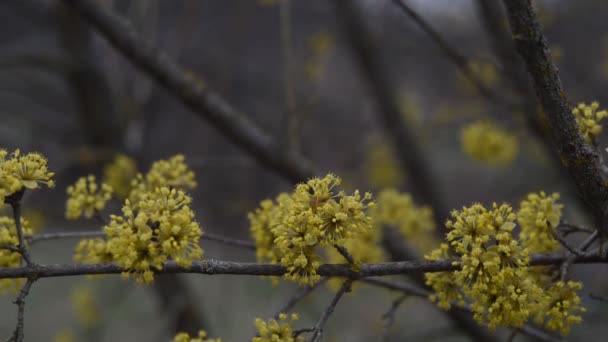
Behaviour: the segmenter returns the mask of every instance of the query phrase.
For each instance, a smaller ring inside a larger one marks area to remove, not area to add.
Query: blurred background
[[[346,188],[376,191],[393,187],[414,193],[418,204],[442,203],[442,208],[434,208],[437,221],[444,222],[448,210],[473,203],[509,202],[517,205],[525,194],[541,190],[561,193],[565,220],[582,225],[593,225],[555,156],[526,73],[512,46],[501,1],[485,0],[407,0],[401,1],[440,36],[440,40],[426,32],[414,16],[391,0],[353,0],[349,5],[358,13],[352,22],[336,0],[99,0],[104,7],[124,17],[144,37],[265,130],[312,161],[322,175],[330,171],[344,178]],[[55,0],[0,1],[0,146],[8,150],[39,151],[49,158],[50,169],[56,172],[57,188],[27,194],[24,205],[26,216],[37,223],[39,232],[88,230],[102,228],[95,220],[68,222],[64,217],[67,186],[83,175],[93,173],[101,177],[103,169],[119,152],[135,158],[139,171],[146,172],[153,161],[182,153],[195,172],[198,188],[192,192],[193,206],[204,231],[250,240],[247,213],[257,207],[260,201],[291,189],[293,184],[264,167],[135,67],[75,13]],[[288,300],[298,287],[286,282],[274,287],[269,280],[250,277],[181,275],[160,277],[156,285],[140,286],[113,275],[91,281],[83,278],[53,278],[35,283],[26,307],[26,341],[168,341],[178,330],[204,330],[227,341],[242,341],[254,335],[254,317],[268,318]],[[600,0],[534,0],[568,97],[572,103],[598,101],[604,109],[608,74],[608,4]],[[400,294],[364,286],[342,300],[328,323],[326,341],[375,341],[382,332],[382,316]],[[389,341],[468,341],[468,337],[432,304],[422,298],[409,298],[398,310]],[[607,276],[598,265],[576,265],[571,276],[584,282],[583,301],[588,310],[583,324],[575,326],[568,340],[594,340],[607,334],[608,304],[589,299],[589,292],[605,296]],[[466,151],[464,129],[480,120],[490,123],[517,143],[499,162]],[[324,285],[295,308],[301,318],[295,326],[306,327],[315,323],[334,293]],[[51,241],[38,243],[31,251],[36,260],[52,263],[70,263],[76,241]],[[255,253],[204,241],[205,258],[254,262]],[[413,144],[397,147],[384,125],[386,111],[398,110]],[[0,337],[7,337],[15,325],[13,295],[0,298]],[[404,155],[417,156],[424,176],[400,163]],[[361,62],[363,57],[374,61],[371,73]],[[497,330],[497,340],[505,340],[511,331]],[[120,211],[118,202],[106,210],[108,214]],[[604,153],[605,139],[600,135],[598,147]],[[367,56],[361,53],[361,45],[369,49]]]

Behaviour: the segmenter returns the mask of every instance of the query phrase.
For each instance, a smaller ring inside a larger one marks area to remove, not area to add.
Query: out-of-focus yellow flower
[[[0,216],[0,244],[3,244],[17,247],[19,244],[15,222],[13,218],[5,216]],[[0,249],[0,268],[20,267],[22,258],[20,253],[5,249]],[[16,293],[20,288],[23,282],[23,279],[0,279],[0,294],[11,293]],[[32,235],[28,220],[22,218],[21,221],[23,236],[28,237]]]
[[[57,333],[53,339],[53,342],[76,342],[76,337],[72,330],[64,329]]]
[[[516,136],[499,128],[493,123],[487,120],[481,120],[472,123],[461,129],[461,144],[466,154],[473,159],[481,161],[490,165],[505,165],[511,163],[517,155],[518,151],[518,141]]]
[[[104,167],[104,173],[103,182],[111,186],[115,194],[121,198],[126,198],[129,194],[131,190],[131,183],[137,174],[137,167],[134,159],[126,155],[118,154],[112,162]]]
[[[539,324],[544,324],[548,329],[556,331],[563,335],[568,335],[572,324],[578,324],[582,322],[582,318],[580,314],[586,312],[585,308],[581,306],[581,300],[577,293],[584,286],[579,282],[569,281],[567,282],[559,281],[554,284],[546,291],[541,304],[542,308],[537,314],[536,321]]]
[[[553,233],[560,221],[562,213],[563,205],[556,202],[560,197],[558,193],[554,193],[549,196],[543,191],[538,193],[530,193],[526,197],[520,204],[520,209],[517,214],[517,220],[521,227],[520,238],[524,247],[532,253],[537,253],[557,251],[560,246],[559,242],[555,239]]]
[[[391,147],[391,146],[385,143],[374,143],[367,149],[364,160],[365,170],[370,183],[374,188],[381,189],[393,187],[397,187],[403,184],[405,176],[395,157],[394,152]]]
[[[192,337],[187,333],[183,332],[179,333],[173,338],[171,342],[219,342],[223,341],[220,338],[212,339],[207,338],[207,332],[201,329],[196,337]]]
[[[99,319],[99,307],[94,295],[93,289],[89,286],[77,286],[72,290],[71,297],[72,306],[75,314],[75,316],[83,327],[90,328],[96,325]]]

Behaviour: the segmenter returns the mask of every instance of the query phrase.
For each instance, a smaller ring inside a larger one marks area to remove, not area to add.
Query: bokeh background
[[[479,93],[438,45],[391,0],[352,0],[361,12],[362,26],[373,37],[374,51],[393,97],[418,146],[393,146],[382,125],[381,108],[357,60],[340,8],[331,0],[102,0],[97,1],[130,21],[137,31],[277,139],[286,137],[285,116],[297,117],[297,124],[286,139],[323,172],[332,172],[344,178],[346,186],[374,192],[391,186],[408,191],[419,181],[398,163],[398,152],[421,150],[430,178],[449,209],[477,202],[519,202],[524,195],[534,191],[561,192],[567,221],[592,226],[571,184],[553,155],[543,127],[529,117],[540,112],[520,61],[513,57],[501,2],[488,0],[404,0],[460,54],[486,87],[516,106],[504,106]],[[66,187],[84,174],[97,174],[120,152],[134,157],[143,173],[153,161],[182,152],[196,173],[197,189],[192,192],[197,218],[205,231],[249,240],[248,214],[261,200],[291,189],[292,185],[254,160],[135,67],[59,0],[0,1],[0,146],[9,150],[39,151],[47,157],[58,182],[56,188],[27,194],[24,207],[29,218],[39,222],[39,232],[101,229],[96,221],[69,222],[64,218]],[[162,277],[158,284],[142,287],[113,275],[101,279],[69,278],[46,279],[35,283],[26,307],[26,341],[109,341],[168,341],[177,331],[194,323],[226,341],[243,341],[253,335],[255,317],[270,317],[298,288],[290,283],[273,286],[268,280],[251,277],[179,275]],[[608,4],[600,0],[534,0],[570,102],[608,102],[604,90],[608,80]],[[340,302],[327,327],[326,341],[375,341],[381,333],[384,313],[399,294],[363,286]],[[469,340],[432,303],[420,298],[409,298],[398,310],[391,341],[464,341]],[[479,119],[490,119],[517,138],[519,148],[512,161],[495,166],[469,157],[461,147],[461,128]],[[601,265],[576,265],[571,276],[584,282],[583,302],[588,309],[583,324],[574,328],[568,340],[592,341],[608,334],[608,304],[589,299],[589,292],[604,296],[607,277]],[[296,307],[301,317],[298,326],[308,327],[316,321],[332,296],[332,290],[323,286]],[[39,242],[32,251],[36,261],[70,263],[76,241]],[[203,241],[206,258],[254,261],[254,253]],[[14,327],[15,311],[11,296],[0,297],[0,337],[7,337]],[[510,331],[498,330],[496,340],[505,339]],[[117,202],[106,213],[119,212]],[[436,213],[441,221],[447,213]]]

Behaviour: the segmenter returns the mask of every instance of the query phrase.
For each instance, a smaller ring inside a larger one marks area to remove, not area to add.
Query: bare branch
[[[490,88],[486,86],[483,82],[474,72],[470,65],[468,58],[463,55],[437,32],[433,27],[403,0],[393,0],[393,3],[413,21],[417,26],[429,36],[432,41],[435,42],[447,59],[455,65],[464,76],[478,91],[484,98],[493,103],[507,108],[512,109],[519,105],[507,101]]]
[[[390,336],[390,332],[395,320],[395,315],[400,305],[408,298],[408,294],[403,294],[392,302],[391,306],[388,311],[384,313],[382,317],[385,321],[385,323],[381,339],[383,341],[388,341]]]
[[[32,263],[27,246],[25,242],[22,225],[21,218],[21,199],[25,190],[21,190],[21,191],[12,195],[11,194],[12,198],[7,198],[7,201],[10,205],[12,209],[14,222],[15,224],[18,241],[17,248],[23,259],[28,266],[32,264]]]
[[[557,69],[551,60],[547,42],[532,6],[530,0],[504,0],[514,41],[517,49],[522,58],[533,81],[537,96],[548,119],[553,138],[561,159],[569,173],[585,203],[591,208],[595,217],[602,225],[598,228],[603,237],[608,236],[608,211],[608,189],[605,184],[598,161],[598,157],[592,147],[585,143],[578,129],[578,125],[572,113],[559,77]]]
[[[360,271],[353,271],[350,264],[324,264],[319,267],[318,274],[323,277],[332,276],[345,277],[356,279],[378,276],[399,275],[421,273],[453,271],[459,269],[454,263],[457,259],[429,260],[414,260],[361,265]],[[193,262],[192,267],[181,267],[172,261],[165,263],[162,270],[156,271],[157,274],[170,274],[185,273],[215,275],[219,274],[232,275],[281,276],[286,273],[286,268],[279,264],[264,264],[244,262],[235,262],[210,259],[202,261]],[[34,265],[12,268],[0,268],[0,279],[17,278],[28,278],[32,277],[41,278],[70,276],[108,274],[118,274],[126,271],[112,263],[104,264],[60,264]],[[567,260],[568,256],[557,253],[531,255],[530,266],[553,265],[559,265]],[[573,263],[581,264],[598,263],[608,263],[608,256],[603,256],[599,253],[575,257]]]
[[[299,288],[297,292],[290,298],[284,306],[273,315],[274,318],[277,319],[281,313],[286,313],[290,311],[296,304],[311,293],[320,286],[325,283],[326,283],[329,278],[323,278],[317,283],[312,286],[303,287]]]
[[[34,282],[36,278],[28,278],[28,279],[21,289],[20,293],[14,302],[18,306],[17,315],[17,324],[12,336],[8,341],[18,342],[22,342],[24,338],[24,323],[25,303],[25,299],[29,293],[30,289]]]
[[[402,292],[409,295],[414,295],[427,298],[432,293],[426,290],[417,288],[407,284],[390,282],[382,279],[367,278],[361,280],[361,281],[380,287]],[[519,328],[520,332],[537,339],[541,341],[553,342],[563,340],[550,334],[532,325],[527,324]],[[470,315],[473,313],[471,309],[467,307],[461,307],[457,305],[453,305],[451,311],[463,313]]]
[[[321,340],[323,334],[323,330],[329,318],[333,312],[337,304],[344,294],[351,291],[352,279],[347,279],[335,295],[317,323],[315,324],[314,329],[313,335],[309,341],[314,342]]]
[[[79,232],[63,232],[39,234],[26,239],[31,244],[29,245],[42,241],[64,239],[68,239],[75,238],[73,239],[91,238],[102,238],[106,236],[103,231],[81,231]],[[220,235],[211,233],[205,233],[201,236],[201,240],[211,241],[248,250],[255,250],[256,248],[254,243],[249,241],[234,239]]]
[[[114,47],[125,55],[133,65],[148,75],[172,94],[191,110],[218,129],[233,142],[242,148],[267,167],[294,182],[301,181],[313,176],[314,172],[309,162],[294,152],[278,154],[276,142],[257,125],[217,94],[212,91],[200,80],[180,67],[163,52],[159,50],[151,43],[140,36],[126,21],[112,13],[101,8],[97,2],[88,0],[63,0],[80,14],[104,36]]]

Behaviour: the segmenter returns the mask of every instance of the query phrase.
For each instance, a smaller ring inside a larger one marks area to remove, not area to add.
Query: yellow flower
[[[110,223],[103,228],[108,238],[106,248],[112,255],[112,260],[126,270],[122,276],[129,277],[133,272],[138,283],[150,283],[153,279],[153,270],[161,270],[164,262],[171,258],[179,265],[186,267],[190,266],[193,260],[199,260],[202,256],[203,252],[198,243],[202,234],[200,227],[194,220],[194,214],[189,205],[192,200],[181,191],[163,187],[151,192],[141,193],[139,208],[133,208],[128,200],[123,207],[123,217],[112,215]]]
[[[517,220],[521,227],[520,238],[524,247],[528,249],[531,253],[550,252],[558,250],[560,246],[559,242],[553,237],[553,230],[557,228],[561,218],[563,205],[556,203],[560,196],[556,192],[547,197],[546,193],[541,191],[540,193],[529,193],[526,197],[520,204],[520,209],[517,214]]]
[[[3,204],[6,197],[23,189],[37,189],[40,183],[46,184],[50,188],[54,186],[54,182],[51,178],[55,175],[47,169],[47,161],[40,153],[29,153],[23,156],[17,148],[11,155],[8,160],[6,150],[0,150],[0,204]]]
[[[364,235],[372,232],[372,219],[367,213],[367,209],[372,207],[371,194],[367,193],[363,196],[357,191],[350,195],[334,189],[341,184],[340,178],[330,174],[322,178],[314,178],[304,183],[297,185],[293,193],[289,194],[284,193],[279,195],[275,202],[268,200],[262,201],[260,208],[248,214],[251,235],[256,243],[258,262],[279,262],[287,268],[286,279],[297,281],[303,284],[311,285],[320,280],[316,270],[323,260],[317,253],[316,248],[325,246],[333,248],[334,245],[343,245]]]
[[[397,227],[405,239],[413,245],[420,253],[425,253],[432,249],[436,244],[432,234],[435,229],[435,222],[432,209],[427,206],[417,206],[410,195],[406,193],[400,193],[393,189],[384,189],[378,196],[377,203],[374,207],[370,209],[370,216],[372,217],[377,230],[381,230],[383,225],[388,225]]]
[[[10,245],[15,247],[19,245],[15,222],[13,218],[4,216],[0,216],[0,244]],[[5,249],[0,249],[0,268],[19,267],[21,264],[22,259],[21,254]],[[0,293],[16,293],[22,285],[23,279],[0,279]],[[29,222],[22,218],[21,220],[23,235],[26,237],[32,236],[32,232],[29,226]]]
[[[221,338],[213,339],[209,339],[207,338],[207,334],[204,330],[200,330],[197,336],[196,337],[192,337],[187,333],[183,332],[179,333],[173,338],[171,342],[221,342]]]
[[[76,317],[83,326],[89,328],[94,326],[98,322],[99,318],[98,314],[99,310],[98,304],[96,301],[92,288],[88,286],[78,286],[72,290],[71,297],[72,306]]]
[[[252,339],[252,342],[303,342],[306,340],[302,337],[293,337],[293,330],[292,325],[294,321],[298,320],[298,314],[292,314],[290,318],[282,312],[279,316],[279,320],[272,319],[265,321],[259,318],[255,319],[255,324],[258,331],[258,335]]]
[[[599,123],[602,119],[608,117],[608,111],[605,110],[597,111],[599,107],[599,102],[592,102],[590,106],[584,103],[580,103],[572,110],[577,122],[579,130],[587,143],[593,142],[596,136],[602,132],[602,127]]]
[[[106,240],[101,238],[97,238],[93,239],[84,239],[79,242],[75,250],[74,261],[84,263],[90,264],[101,263],[108,263],[113,261],[112,254],[108,248]]]
[[[131,190],[131,183],[137,174],[137,168],[135,160],[126,155],[118,154],[112,162],[104,167],[104,174],[103,181],[112,187],[117,196],[121,198],[126,198],[129,194]]]
[[[352,195],[347,195],[343,191],[337,192],[333,189],[341,183],[340,178],[330,174],[322,178],[314,178],[305,183],[298,184],[291,196],[280,198],[276,222],[271,228],[271,232],[275,235],[274,243],[280,250],[281,256],[281,263],[288,269],[285,278],[305,284],[312,285],[320,279],[316,271],[321,262],[321,258],[315,253],[315,246],[326,246],[341,245],[348,239],[368,231],[372,229],[372,218],[366,214],[366,209],[374,204],[370,202],[371,194],[360,195],[359,191],[355,191]]]
[[[544,324],[548,329],[557,331],[563,335],[568,334],[572,324],[577,324],[582,322],[582,317],[579,315],[587,310],[580,305],[581,300],[577,293],[583,287],[580,282],[568,281],[569,282],[558,281],[550,287],[544,294],[541,305],[542,309],[537,313],[536,322],[539,324]]]
[[[194,178],[194,173],[185,163],[185,157],[182,155],[176,155],[167,160],[160,160],[153,163],[148,173],[144,176],[138,174],[131,184],[132,188],[129,198],[133,206],[137,206],[141,195],[148,191],[154,191],[154,189],[161,187],[167,187],[179,189],[191,189],[195,188],[197,184]]]
[[[74,220],[84,215],[87,218],[91,218],[95,213],[99,213],[105,206],[112,196],[112,187],[104,183],[98,185],[95,180],[95,176],[91,175],[79,178],[75,184],[68,187],[67,192],[69,196],[66,205],[66,218]]]
[[[472,123],[461,129],[461,144],[466,154],[473,159],[483,162],[489,165],[499,166],[511,163],[517,155],[518,151],[518,141],[516,136],[499,128],[492,122],[485,120],[481,120]]]
[[[431,295],[429,299],[437,304],[441,308],[445,310],[449,310],[453,302],[460,306],[465,306],[464,298],[460,284],[456,279],[454,272],[436,272],[434,273],[425,273],[425,284],[433,289],[435,293]],[[448,244],[442,243],[439,248],[435,249],[429,255],[425,255],[425,260],[438,260],[450,258]]]
[[[57,333],[53,339],[54,342],[76,342],[76,338],[74,334],[71,330],[63,329]]]
[[[367,176],[371,185],[379,189],[401,186],[405,177],[400,166],[397,161],[391,146],[386,143],[377,142],[371,145],[367,150],[365,156],[364,164]]]

